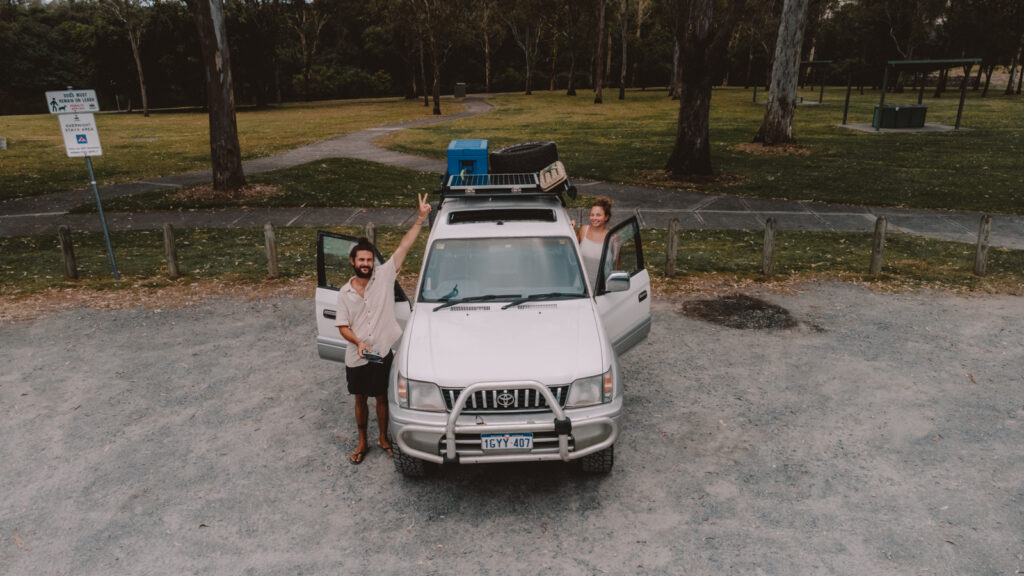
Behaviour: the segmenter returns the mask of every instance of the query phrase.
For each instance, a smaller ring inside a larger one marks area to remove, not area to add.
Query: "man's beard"
[[[372,266],[369,266],[361,268],[357,266],[353,265],[353,269],[356,276],[360,278],[371,278],[373,270]]]

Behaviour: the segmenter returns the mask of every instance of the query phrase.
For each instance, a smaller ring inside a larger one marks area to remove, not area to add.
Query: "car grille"
[[[467,400],[462,413],[525,412],[541,412],[550,410],[544,396],[538,391],[531,389],[517,389],[511,388],[506,390],[477,391]],[[461,388],[446,388],[442,391],[447,410],[451,411],[462,390]],[[560,407],[564,407],[568,393],[569,385],[548,386]]]

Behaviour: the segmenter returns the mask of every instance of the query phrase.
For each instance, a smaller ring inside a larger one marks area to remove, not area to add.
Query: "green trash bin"
[[[895,115],[894,128],[901,129],[910,127],[911,112],[907,106],[895,106]]]
[[[922,128],[925,124],[927,106],[921,105],[909,105],[902,108],[909,114],[908,125],[909,128]]]
[[[454,98],[464,98],[466,95],[466,84],[461,82],[455,84],[454,91]]]
[[[896,128],[896,115],[898,107],[890,105],[876,105],[874,111],[872,126],[876,128]]]

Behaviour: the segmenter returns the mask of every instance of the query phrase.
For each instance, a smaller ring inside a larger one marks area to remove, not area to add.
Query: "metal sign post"
[[[120,280],[119,272],[114,254],[106,221],[103,211],[100,197],[98,191],[90,156],[85,157],[89,173],[90,181],[97,205],[98,211],[104,233],[109,259],[112,266],[114,276],[116,280]]]
[[[89,174],[90,182],[96,201],[110,261],[115,279],[120,280],[119,274],[94,174],[91,157],[103,155],[94,116],[91,112],[80,112],[84,109],[98,110],[94,91],[90,90],[70,91],[63,92],[47,92],[47,104],[52,114],[57,113],[68,157],[85,157]]]

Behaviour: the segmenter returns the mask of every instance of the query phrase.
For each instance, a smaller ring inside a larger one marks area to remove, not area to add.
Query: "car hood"
[[[531,380],[547,385],[568,384],[577,378],[595,375],[605,371],[604,333],[591,300],[580,299],[552,302],[534,303],[506,310],[500,309],[504,303],[469,304],[433,311],[436,304],[424,303],[416,306],[403,340],[404,374],[411,379],[435,382],[443,387],[463,387],[476,382]]]

